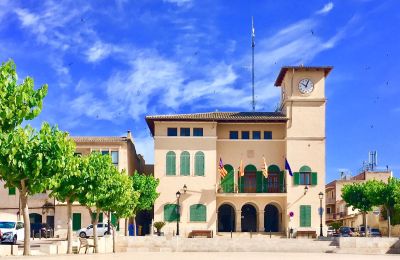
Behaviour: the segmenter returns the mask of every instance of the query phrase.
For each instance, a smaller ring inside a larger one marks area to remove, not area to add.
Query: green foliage
[[[161,221],[157,222],[154,222],[154,226],[157,230],[158,232],[162,230],[161,229],[167,224],[165,222]]]
[[[155,200],[158,198],[159,194],[156,190],[157,190],[157,186],[159,185],[159,179],[155,179],[154,176],[149,175],[139,174],[136,170],[132,177],[133,181],[133,189],[139,193],[140,195],[138,201],[138,203],[135,209],[135,213],[136,213],[143,210],[150,210],[154,204]]]
[[[25,120],[30,120],[36,117],[41,112],[43,99],[47,94],[48,85],[44,85],[35,91],[34,87],[34,83],[33,79],[29,77],[25,78],[21,84],[17,84],[18,77],[16,71],[16,65],[11,59],[0,66],[0,132],[8,132],[14,129],[18,126]]]
[[[338,230],[339,230],[339,229],[342,225],[342,223],[340,222],[335,222],[330,224],[335,231]]]
[[[399,217],[396,217],[396,212],[400,212],[400,208],[397,207],[400,205],[400,180],[396,178],[389,178],[387,184],[383,182],[378,182],[375,184],[377,189],[376,195],[372,194],[375,198],[377,200],[375,201],[376,205],[380,205],[384,207],[383,208],[384,215],[387,219],[387,212],[388,210],[391,218],[391,224],[393,225],[399,221]]]
[[[366,183],[355,183],[344,185],[342,189],[342,199],[346,202],[348,206],[352,206],[354,210],[357,209],[364,213],[372,210],[372,207],[376,205],[376,198],[370,195],[376,192],[374,191],[376,187],[365,182]]]
[[[57,185],[57,179],[53,177],[63,171],[66,166],[66,154],[74,153],[74,145],[68,137],[68,133],[58,130],[58,127],[52,127],[47,123],[43,123],[40,130],[36,131],[28,125],[23,128],[19,127],[9,132],[0,135],[0,178],[6,182],[6,187],[15,187],[22,191],[21,181],[23,181],[27,189],[27,193],[31,195],[51,189]]]

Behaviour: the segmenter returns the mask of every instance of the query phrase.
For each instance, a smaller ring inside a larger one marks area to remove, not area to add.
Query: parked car
[[[355,228],[351,227],[350,229],[352,232],[351,236],[354,237],[358,237],[361,235],[359,233]]]
[[[335,231],[333,227],[329,226],[327,231],[327,235],[328,237],[332,237],[334,235]]]
[[[79,237],[86,238],[84,237],[89,237],[93,236],[93,226],[92,224],[88,226],[88,227],[80,229],[77,233],[78,233]],[[98,223],[97,226],[97,232],[98,236],[102,236],[107,234],[108,230],[108,224],[104,223]],[[111,229],[110,232],[112,232]]]
[[[19,241],[23,241],[24,239],[24,223],[20,221],[0,221],[0,229],[1,237],[0,242],[3,243],[11,243],[16,244],[18,240]]]
[[[369,231],[371,232],[369,233],[371,237],[382,237],[382,235],[379,229],[377,228],[373,228]]]
[[[339,235],[342,237],[348,237],[352,236],[353,233],[350,227],[348,227],[342,226],[344,227],[340,227],[339,231]]]
[[[365,235],[365,227],[364,226],[360,226],[359,231],[360,236],[364,237]],[[371,232],[371,230],[369,226],[368,227],[367,226],[368,230],[369,235]]]

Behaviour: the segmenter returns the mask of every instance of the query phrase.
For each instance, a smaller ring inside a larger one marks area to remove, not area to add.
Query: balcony
[[[334,213],[329,213],[331,214],[326,214],[326,221],[336,220],[337,218],[336,219],[336,214]]]
[[[326,201],[325,201],[327,205],[330,204],[336,204],[336,199],[334,198],[326,198]]]
[[[257,185],[245,185],[247,184],[241,185],[236,185],[229,183],[231,184],[221,184],[218,186],[217,193],[220,194],[241,193],[273,193],[286,193],[286,187],[282,184],[273,184],[268,185],[268,183],[264,183]]]

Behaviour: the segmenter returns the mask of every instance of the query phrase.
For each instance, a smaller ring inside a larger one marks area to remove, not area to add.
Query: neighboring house
[[[325,108],[326,104],[325,91],[325,79],[333,67],[312,67],[296,66],[282,68],[274,84],[281,89],[281,106],[278,112],[219,112],[147,116],[146,121],[154,137],[155,157],[154,176],[160,179],[159,191],[161,196],[156,200],[154,211],[154,221],[167,221],[164,231],[171,234],[177,231],[176,222],[180,218],[180,234],[186,236],[193,230],[212,230],[216,232],[280,232],[286,234],[291,227],[295,233],[299,230],[310,230],[319,233],[320,219],[318,212],[320,205],[319,193],[324,191],[325,179]],[[294,174],[293,178],[284,170],[286,157]],[[221,175],[219,169],[221,159],[227,174]],[[267,177],[263,174],[263,157],[265,157]],[[180,191],[180,207],[177,206],[176,191]],[[237,173],[242,161],[243,176]],[[221,102],[236,102],[236,100],[221,100]],[[182,190],[185,184],[188,191]]]
[[[361,213],[356,209],[353,210],[352,207],[347,207],[346,202],[343,200],[341,195],[343,186],[347,184],[358,183],[366,182],[366,181],[374,179],[381,181],[387,182],[390,176],[392,178],[392,172],[388,170],[366,170],[359,174],[355,176],[333,181],[327,184],[325,188],[325,193],[326,201],[325,199],[326,224],[329,225],[335,222],[340,222],[344,226],[354,227],[357,228],[363,224],[363,218]],[[379,227],[379,222],[381,221],[381,217],[373,212],[369,212],[367,215],[367,225],[371,227]]]
[[[115,166],[120,170],[126,169],[127,174],[132,175],[136,169],[142,173],[152,174],[144,171],[152,167],[146,166],[143,157],[137,154],[131,133],[128,131],[127,137],[96,137],[92,136],[72,137],[76,144],[76,154],[86,155],[94,151],[110,155]],[[37,227],[42,223],[46,223],[55,228],[55,235],[65,235],[67,227],[67,209],[66,204],[58,201],[48,196],[49,192],[41,194],[37,194],[30,197],[28,201],[30,215],[30,219],[32,227]],[[6,219],[22,219],[19,201],[18,190],[12,189],[5,189],[3,183],[0,183],[0,217],[1,220]],[[73,230],[75,231],[90,224],[90,216],[87,209],[75,202],[72,209],[73,215]],[[100,213],[100,221],[107,221],[107,217],[105,213]],[[125,229],[123,220],[119,221],[121,232]],[[116,219],[112,218],[112,222],[117,225]]]

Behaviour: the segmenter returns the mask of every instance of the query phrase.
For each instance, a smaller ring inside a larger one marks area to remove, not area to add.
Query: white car
[[[93,226],[92,224],[88,226],[88,227],[80,229],[77,233],[78,233],[78,236],[84,238],[93,236]],[[97,226],[97,232],[98,236],[102,236],[107,234],[108,230],[108,224],[104,223],[98,223]],[[109,231],[112,232],[112,230]]]
[[[1,237],[0,239],[1,243],[11,243],[16,244],[17,241],[23,241],[24,239],[24,223],[20,221],[0,221],[0,229]]]

